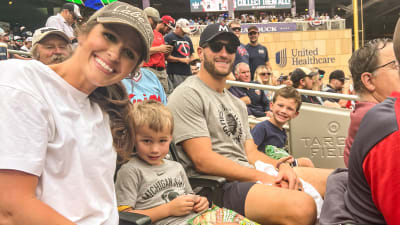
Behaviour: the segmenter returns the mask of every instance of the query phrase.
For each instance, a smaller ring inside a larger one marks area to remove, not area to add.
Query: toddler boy
[[[135,212],[149,216],[153,224],[158,225],[188,225],[190,219],[193,224],[199,224],[194,222],[203,220],[202,216],[195,220],[191,220],[202,212],[207,210],[209,205],[207,198],[198,195],[194,195],[183,167],[177,162],[164,159],[169,150],[170,143],[172,139],[173,127],[173,116],[163,104],[154,100],[149,100],[135,103],[130,114],[134,122],[135,136],[135,149],[134,156],[125,164],[120,169],[117,174],[116,187],[116,192],[119,211]],[[214,224],[233,225],[239,223],[212,223]],[[246,219],[247,224],[254,225],[255,223]],[[209,223],[211,218],[204,218]],[[243,218],[243,216],[238,215],[237,218]]]
[[[204,197],[194,195],[183,167],[179,163],[164,159],[165,155],[169,152],[169,146],[172,139],[173,127],[173,119],[172,115],[165,106],[158,102],[153,100],[135,103],[131,115],[134,121],[135,135],[135,152],[133,157],[118,171],[116,183],[116,192],[119,210],[124,211],[140,213],[149,216],[153,224],[163,225],[170,224],[188,224],[187,221],[195,216],[197,213],[208,209],[208,200]]]

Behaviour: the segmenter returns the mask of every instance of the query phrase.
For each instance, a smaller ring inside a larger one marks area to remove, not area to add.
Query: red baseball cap
[[[175,21],[171,16],[167,15],[166,15],[161,18],[162,22],[172,29],[176,28],[175,27]]]

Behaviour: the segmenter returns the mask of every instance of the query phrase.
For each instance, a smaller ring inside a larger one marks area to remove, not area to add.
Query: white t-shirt
[[[50,206],[70,220],[80,225],[118,225],[118,216],[113,179],[116,163],[116,153],[113,147],[108,115],[102,111],[98,105],[91,102],[86,94],[73,87],[52,70],[38,61],[6,60],[0,62],[0,159],[0,169],[10,169],[22,171],[38,176],[39,182],[36,191],[37,198]]]
[[[73,38],[75,37],[73,28],[72,27],[72,26],[67,23],[60,13],[56,14],[58,15],[51,16],[47,19],[45,27],[53,27],[58,29],[64,32],[69,38]]]

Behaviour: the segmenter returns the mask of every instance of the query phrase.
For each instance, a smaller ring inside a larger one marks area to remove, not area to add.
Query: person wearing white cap
[[[176,87],[185,80],[188,76],[192,75],[191,67],[190,66],[190,62],[194,59],[193,55],[194,51],[192,42],[190,38],[187,34],[190,34],[189,22],[187,19],[181,18],[176,21],[175,29],[174,32],[171,32],[164,37],[165,43],[173,46],[174,47],[171,53],[167,58],[167,72],[169,81],[171,85],[169,88],[169,91]]]
[[[32,46],[32,37],[27,37],[24,42],[24,44],[21,48],[22,52],[23,51],[29,52]]]
[[[82,18],[79,7],[76,4],[72,3],[66,3],[61,7],[61,12],[56,15],[52,16],[49,17],[46,22],[46,27],[54,27],[66,33],[70,40],[74,40],[75,38],[73,26],[76,21],[81,18]]]
[[[23,61],[14,59],[0,61],[0,109],[0,194],[0,223],[26,225],[40,224],[77,225],[117,225],[119,220],[114,184],[114,177],[117,159],[125,159],[132,151],[134,144],[134,131],[132,119],[128,114],[132,108],[125,90],[120,81],[125,77],[139,70],[140,64],[149,58],[149,51],[153,38],[153,33],[145,13],[140,9],[120,1],[116,1],[104,7],[92,15],[86,24],[82,24],[77,35],[79,43],[72,56],[62,63],[46,65],[36,60]]]
[[[35,30],[32,40],[32,46],[31,50],[32,58],[42,62],[46,65],[54,64],[59,63],[70,57],[72,53],[72,47],[71,42],[67,35],[62,31],[56,28],[50,27],[45,27]]]

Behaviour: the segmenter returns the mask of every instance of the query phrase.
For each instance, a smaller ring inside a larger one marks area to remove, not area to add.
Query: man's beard
[[[215,65],[215,61],[214,63],[211,59],[210,61],[205,55],[204,58],[204,66],[205,70],[214,77],[227,77],[225,76],[229,75],[233,68],[233,63],[231,60],[229,68],[227,72],[221,72],[216,70]]]
[[[60,63],[67,59],[68,57],[69,56],[65,56],[60,54],[55,54],[51,56],[51,64],[55,64]]]

